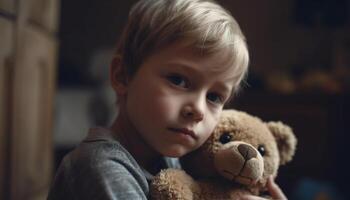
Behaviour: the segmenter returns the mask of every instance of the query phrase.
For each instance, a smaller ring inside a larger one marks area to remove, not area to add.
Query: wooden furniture
[[[58,0],[0,0],[0,125],[0,199],[24,200],[29,199],[46,199],[48,188],[51,181],[52,173],[52,129],[53,101],[55,81],[57,42],[56,35],[57,30]]]

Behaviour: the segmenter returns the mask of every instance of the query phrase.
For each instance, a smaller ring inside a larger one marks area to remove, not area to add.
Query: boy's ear
[[[119,95],[125,95],[127,91],[127,87],[128,77],[124,66],[122,65],[121,60],[121,56],[119,55],[115,55],[113,58],[110,68],[110,79],[112,87],[116,92]]]

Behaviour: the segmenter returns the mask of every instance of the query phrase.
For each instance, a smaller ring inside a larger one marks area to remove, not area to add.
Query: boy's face
[[[191,49],[180,44],[175,44],[161,50],[146,59],[132,78],[127,85],[125,98],[126,108],[126,113],[132,125],[145,141],[149,145],[160,154],[171,157],[179,157],[197,148],[204,143],[215,127],[219,119],[224,104],[230,96],[235,81],[232,74],[232,67],[223,65],[222,59],[218,58],[198,56]]]

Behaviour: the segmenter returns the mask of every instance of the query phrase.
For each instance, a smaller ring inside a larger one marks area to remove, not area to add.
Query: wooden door
[[[57,27],[58,0],[0,0],[0,126],[0,199],[19,200],[45,200],[51,182],[52,174],[53,144],[52,146],[53,99],[55,88],[55,79],[57,47],[56,33]]]
[[[9,178],[8,172],[10,164],[9,163],[9,140],[10,126],[9,122],[10,114],[10,105],[11,101],[10,96],[12,75],[11,71],[13,66],[12,67],[11,61],[13,53],[13,41],[14,43],[13,34],[14,28],[12,22],[6,19],[0,18],[0,68],[0,199],[6,199],[5,193],[8,189],[6,182]]]
[[[43,199],[49,187],[52,170],[52,115],[55,66],[56,61],[55,54],[56,45],[53,39],[29,25],[20,28],[18,31],[18,42],[15,67],[13,73],[14,77],[13,84],[13,110],[11,156],[11,191],[13,199]]]

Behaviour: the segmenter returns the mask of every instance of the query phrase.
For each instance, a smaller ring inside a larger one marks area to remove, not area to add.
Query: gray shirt
[[[98,128],[91,129],[86,139],[71,152],[65,156],[56,173],[55,179],[52,185],[47,200],[73,200],[82,199],[107,200],[128,199],[147,199],[149,192],[148,182],[152,179],[152,175],[140,167],[128,151],[117,141],[113,137],[108,129]],[[160,168],[180,168],[178,160],[171,158],[164,158],[163,162],[159,163]]]

